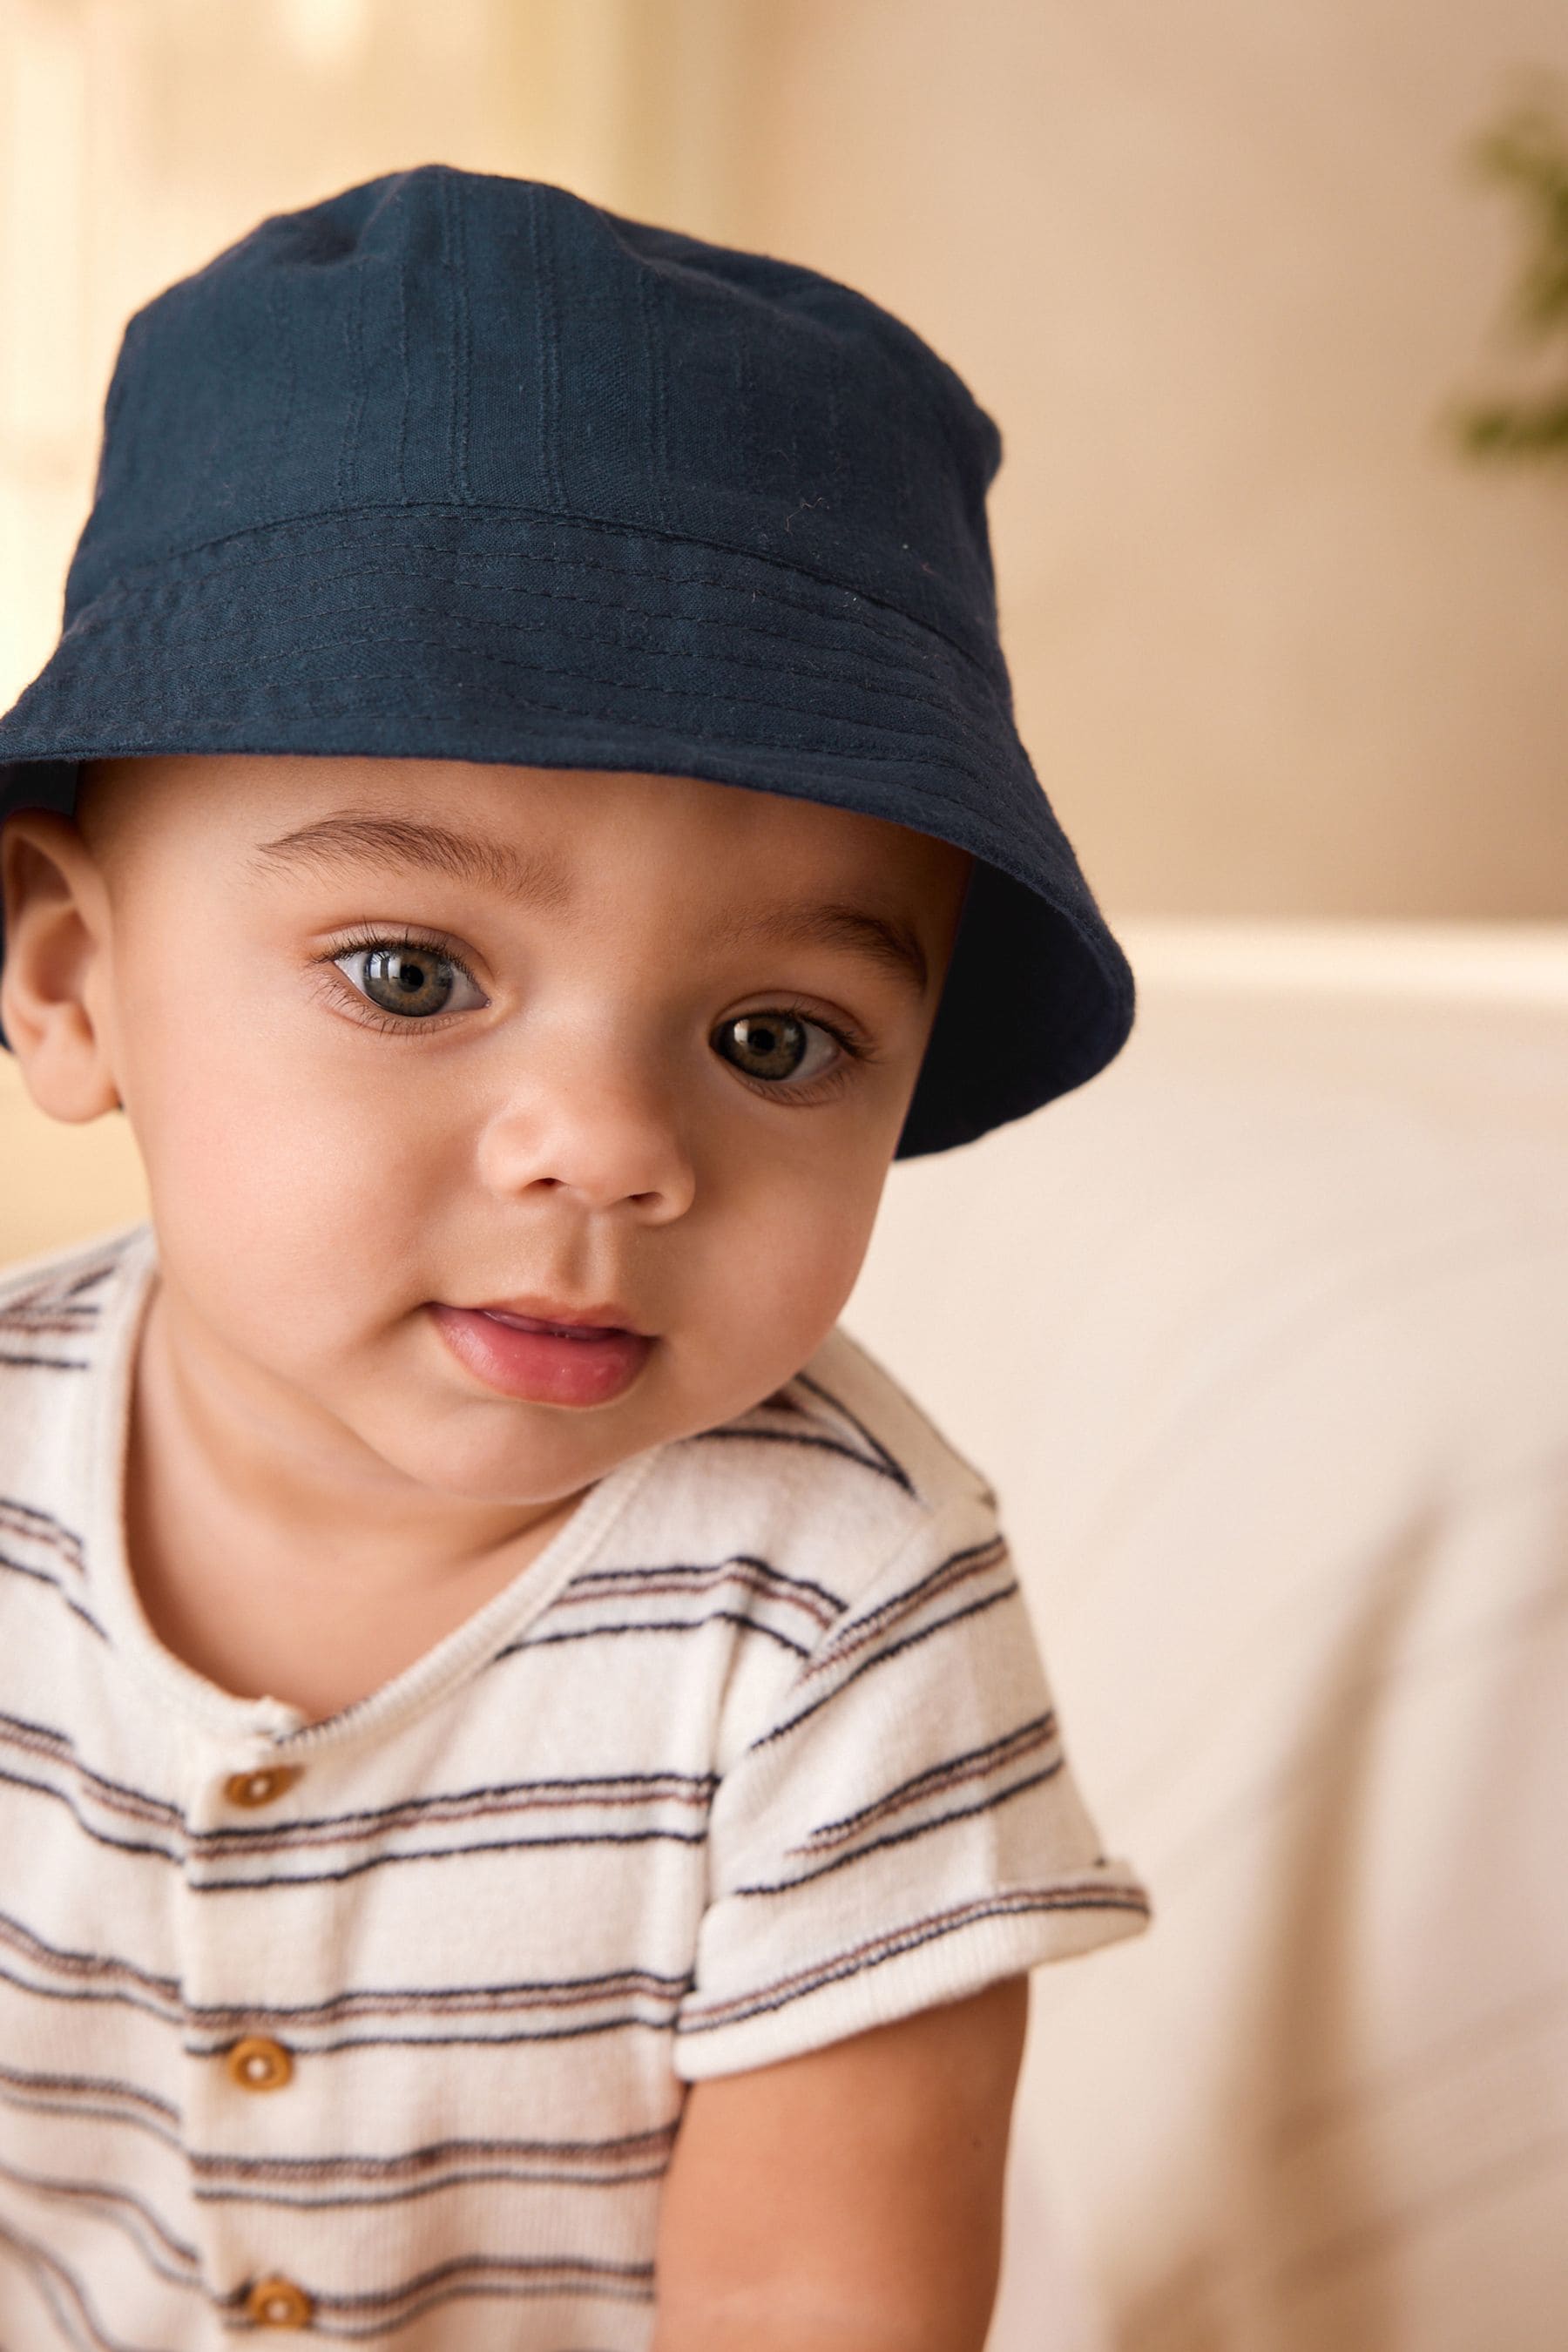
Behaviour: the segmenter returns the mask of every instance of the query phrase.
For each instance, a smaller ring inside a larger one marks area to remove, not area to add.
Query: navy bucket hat
[[[1134,982],[1019,741],[998,634],[984,497],[1002,457],[999,432],[958,376],[915,332],[863,296],[810,269],[625,218],[553,185],[430,165],[382,177],[259,226],[131,319],[110,386],[95,501],[68,572],[62,636],[47,665],[0,723],[0,816],[26,804],[72,811],[80,761],[168,752],[364,754],[685,774],[837,805],[940,836],[977,860],[934,1030],[898,1150],[906,1158],[963,1144],[1090,1079],[1121,1049],[1133,1023]]]

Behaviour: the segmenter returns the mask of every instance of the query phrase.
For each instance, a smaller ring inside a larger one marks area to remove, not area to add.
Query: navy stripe
[[[97,1843],[113,1851],[159,1859],[182,1867],[185,1857],[179,1852],[151,1841],[115,1836],[88,1821],[67,1792],[46,1781],[37,1780],[19,1773],[0,1768],[0,1784],[27,1790],[53,1801],[68,1812],[83,1834]]]
[[[805,1707],[753,1741],[745,1752],[754,1753],[793,1731],[834,1699],[860,1675],[921,1643],[949,1627],[988,1610],[1019,1593],[1015,1578],[1001,1590],[971,1602],[866,1658],[840,1681]]]
[[[100,1640],[108,1641],[104,1630],[87,1607],[66,1590],[58,1578],[44,1570],[15,1559],[4,1552],[0,1552],[0,1569],[43,1584],[55,1591],[68,1610],[89,1628]]]
[[[109,2183],[58,2178],[27,2172],[0,2160],[0,2176],[40,2195],[70,2201],[102,2204],[110,2209],[106,2217],[124,2231],[142,2254],[157,2267],[155,2257],[149,2254],[130,2215],[147,2225],[163,2249],[175,2261],[189,2270],[200,2267],[197,2250],[178,2237],[154,2208],[123,2188]],[[115,2209],[126,2208],[124,2216]]]
[[[85,2119],[134,2128],[171,2150],[195,2177],[192,2193],[197,2202],[273,2206],[308,2211],[389,2206],[479,2184],[602,2188],[638,2187],[667,2173],[677,2124],[597,2142],[448,2141],[380,2158],[354,2155],[291,2158],[221,2157],[193,2152],[175,2127],[137,2111],[137,2102],[178,2116],[170,2105],[132,2086],[109,2081],[97,2087],[124,2102],[116,2107],[90,2096],[61,2096],[61,2089],[93,2089],[89,2078],[10,2075],[0,2071],[0,2096],[14,2107],[74,2122]],[[332,2184],[357,2180],[366,2184],[358,2194],[340,2190]]]
[[[812,1651],[752,1616],[740,1612],[718,1610],[691,1620],[622,1621],[613,1624],[544,1634],[527,1633],[495,1654],[492,1664],[528,1650],[558,1644],[633,1634],[659,1634],[700,1631],[716,1622],[731,1622],[766,1638],[802,1660],[809,1659]]]
[[[796,1377],[798,1384],[822,1400],[854,1428],[902,1487],[912,1496],[916,1490],[908,1473],[881,1441],[842,1401],[832,1394],[816,1379],[803,1370]]]
[[[194,1894],[255,1891],[342,1883],[384,1867],[409,1863],[462,1861],[480,1854],[531,1852],[542,1849],[599,1845],[630,1845],[660,1842],[701,1846],[707,1843],[707,1828],[651,1827],[644,1830],[588,1832],[510,1840],[478,1841],[447,1848],[413,1849],[369,1856],[342,1867],[320,1872],[226,1878],[205,1878],[187,1873],[186,1886]]]
[[[732,1580],[750,1585],[755,1576],[778,1588],[780,1601],[793,1601],[797,1594],[805,1598],[795,1605],[807,1606],[811,1601],[822,1601],[832,1617],[841,1615],[848,1603],[816,1580],[788,1575],[754,1555],[734,1554],[717,1563],[667,1562],[655,1565],[584,1570],[571,1580],[552,1605],[555,1606],[592,1589],[626,1584],[636,1589],[669,1578],[697,1577],[707,1581],[723,1581],[733,1569],[752,1571]],[[807,1611],[821,1622],[821,1612]]]
[[[79,2352],[145,2352],[145,2346],[132,2346],[106,2332],[78,2275],[55,2254],[0,2219],[0,2243],[9,2244],[20,2256],[61,2328]],[[239,2296],[212,2298],[223,2308],[236,2308]],[[70,2297],[70,2308],[63,2306],[57,2289],[63,2287]]]
[[[648,1771],[500,1783],[400,1801],[383,1807],[356,1809],[280,1825],[237,1823],[213,1829],[193,1828],[177,1805],[98,1772],[81,1759],[68,1736],[50,1727],[0,1712],[0,1738],[26,1752],[37,1750],[72,1774],[110,1810],[121,1810],[166,1825],[196,1857],[273,1851],[298,1845],[340,1843],[435,1818],[455,1822],[536,1807],[555,1810],[594,1805],[635,1807],[665,1801],[707,1811],[718,1776]],[[19,1783],[70,1801],[50,1785],[26,1779]],[[15,1778],[0,1767],[0,1780]]]
[[[837,1440],[825,1435],[752,1427],[728,1425],[696,1433],[676,1443],[695,1444],[724,1440],[766,1443],[809,1447],[831,1452],[906,1488],[908,1484],[901,1473]]]
[[[68,2095],[79,2090],[94,2096],[113,2096],[148,2106],[177,2123],[181,2113],[174,2104],[142,2087],[118,2079],[52,2074],[34,2074],[0,2065],[0,2094],[11,2091],[20,2096],[30,2093],[41,2097],[50,2092]]]
[[[16,1496],[0,1495],[0,1523],[14,1513],[22,1523],[12,1531],[31,1537],[62,1554],[68,1564],[79,1571],[84,1565],[84,1544],[81,1535],[52,1514]]]
[[[133,1237],[128,1235],[100,1261],[66,1286],[63,1296],[70,1298],[103,1281],[121,1264]],[[102,1302],[89,1302],[96,1314],[101,1312]]]
[[[369,1987],[349,1990],[315,2003],[272,2006],[255,2004],[192,2004],[183,2001],[176,1979],[157,1976],[121,1958],[54,1948],[16,1918],[0,1912],[0,1929],[14,1951],[58,1974],[100,1979],[114,1977],[154,1998],[142,2004],[169,2021],[207,2025],[214,2032],[241,2033],[259,2020],[294,2026],[315,2021],[324,2023],[376,2010],[431,2013],[538,2006],[542,2000],[581,2002],[630,1996],[671,2001],[681,1998],[691,1983],[689,1970],[678,1976],[635,1966],[564,1979],[528,1979],[443,1988]],[[55,1998],[53,1989],[11,1975],[22,1989]],[[122,1998],[121,1985],[90,1997]]]
[[[833,1666],[931,1597],[975,1573],[1005,1561],[1008,1556],[1005,1540],[998,1535],[981,1543],[964,1547],[942,1559],[911,1584],[867,1612],[854,1616],[843,1627],[837,1638],[823,1645],[813,1659],[808,1674],[815,1675]]]
[[[591,2172],[579,2169],[487,2166],[455,2170],[423,2181],[360,2193],[290,2194],[283,2190],[199,2186],[191,2192],[198,2203],[279,2209],[307,2212],[348,2211],[393,2207],[485,2184],[526,2189],[548,2186],[589,2189],[638,2189],[664,2178],[669,2169],[668,2158],[617,2171]]]
[[[666,2000],[663,2018],[648,2018],[629,2011],[574,2024],[488,2032],[364,2033],[341,2036],[331,2041],[293,2041],[291,2046],[314,2058],[360,2049],[401,2048],[417,2049],[510,2048],[538,2042],[565,2041],[633,2030],[668,2037],[677,2002]],[[118,1989],[68,1989],[35,1984],[0,1966],[0,1979],[34,1997],[69,2002],[110,2002],[153,2016],[168,2025],[178,2022],[154,2002]],[[239,2015],[227,2032],[206,2041],[182,2039],[180,2046],[186,2056],[206,2060],[226,2052],[245,2024],[281,2021],[266,2009],[251,2009]]]
[[[1063,1769],[1064,1759],[1058,1758],[1037,1772],[984,1799],[895,1832],[889,1832],[805,1871],[788,1881],[738,1885],[731,1891],[739,1897],[785,1894],[889,1847],[908,1843],[951,1823],[992,1811],[1013,1798],[1049,1780]]]
[[[550,1848],[666,1842],[701,1846],[709,1835],[706,1825],[697,1828],[660,1825],[625,1831],[584,1831],[509,1839],[474,1840],[443,1848],[408,1848],[374,1854],[336,1868],[291,1874],[220,1878],[197,1874],[201,1855],[149,1841],[117,1836],[89,1821],[66,1791],[42,1780],[0,1768],[0,1784],[25,1789],[53,1801],[66,1811],[87,1838],[110,1850],[161,1860],[183,1871],[189,1892],[202,1894],[341,1883],[381,1868],[424,1861],[445,1862],[486,1854]]]
[[[667,2004],[667,2015],[655,2019],[627,2011],[573,2024],[487,2033],[396,2033],[386,2032],[342,2036],[329,2041],[295,2041],[290,2046],[312,2058],[362,2049],[404,2048],[407,2049],[510,2048],[539,2042],[563,2042],[623,2032],[645,2032],[668,2039],[672,2031],[673,2006]],[[206,2059],[222,2054],[230,2045],[233,2036],[205,2042],[184,2041],[181,2046],[187,2056]]]
[[[434,2301],[445,2300],[452,2291],[505,2295],[572,2292],[631,2295],[641,2301],[652,2296],[653,2263],[623,2263],[597,2257],[560,2254],[517,2256],[476,2252],[454,2256],[413,2274],[400,2285],[354,2294],[335,2294],[302,2279],[297,2283],[311,2299],[316,2317],[333,2313],[344,2315],[382,2314],[381,2326],[403,2325],[416,2314],[405,2310],[395,2320],[388,2316],[398,2305],[428,2294],[431,2288],[445,2287]],[[419,2308],[435,2307],[427,2299]]]
[[[924,1769],[856,1811],[814,1828],[806,1843],[791,1851],[805,1854],[842,1832],[848,1832],[940,1786],[946,1787],[955,1779],[973,1777],[968,1767],[983,1768],[1014,1760],[1021,1745],[1037,1746],[1055,1734],[1058,1721],[1053,1708],[996,1738]]]
[[[181,2153],[196,2175],[306,2181],[355,2178],[381,2183],[412,2170],[447,2166],[460,2179],[462,2167],[481,2164],[522,2165],[536,2159],[565,2166],[574,2159],[604,2165],[618,2157],[625,2164],[667,2154],[680,2123],[679,2110],[664,2124],[596,2138],[545,2139],[449,2137],[381,2155],[354,2151],[306,2157],[221,2155],[193,2150],[157,2117],[177,2126],[181,2114],[175,2104],[143,2087],[114,2077],[35,2073],[0,2067],[0,2094],[47,2113],[92,2116],[148,2130]],[[243,2193],[213,2189],[204,2192],[214,2196]],[[110,2099],[122,2102],[121,2109],[103,2104]],[[150,2116],[122,2110],[151,2109]]]
[[[100,1791],[107,1805],[134,1811],[140,1816],[153,1818],[176,1830],[184,1826],[184,1816],[174,1803],[101,1774],[84,1762],[68,1735],[53,1727],[0,1711],[0,1743],[6,1743],[30,1754],[42,1750],[45,1759],[59,1764],[94,1791]]]
[[[979,1920],[993,1916],[1085,1909],[1119,1909],[1148,1916],[1148,1899],[1139,1892],[1125,1888],[1087,1889],[1072,1887],[1037,1890],[1012,1889],[915,1922],[903,1930],[857,1948],[828,1963],[761,1989],[756,1994],[728,1999],[705,2015],[689,2004],[677,2029],[679,2034],[711,2031],[780,2009],[832,1983],[837,1983]]]

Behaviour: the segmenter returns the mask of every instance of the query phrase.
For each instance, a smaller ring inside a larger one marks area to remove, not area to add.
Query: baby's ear
[[[19,1063],[29,1094],[47,1115],[69,1123],[87,1122],[120,1106],[121,1097],[96,1007],[101,999],[109,938],[109,901],[102,877],[75,823],[57,812],[29,808],[12,813],[0,825],[0,884],[4,910],[4,964],[0,971],[0,1025]]]

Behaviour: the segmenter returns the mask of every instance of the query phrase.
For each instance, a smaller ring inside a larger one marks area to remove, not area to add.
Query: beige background
[[[994,505],[1004,616],[1026,740],[1138,971],[1143,1009],[1130,1048],[1093,1087],[961,1154],[898,1171],[848,1318],[999,1483],[1083,1778],[1106,1833],[1150,1878],[1160,1932],[1079,1969],[1041,1972],[1015,2142],[1007,2265],[991,2352],[1557,2352],[1568,2323],[1562,2211],[1568,1934],[1558,1856],[1563,1747],[1563,1049],[1568,1002],[1568,701],[1560,684],[1568,478],[1467,470],[1443,441],[1444,406],[1510,366],[1495,328],[1515,254],[1508,214],[1465,178],[1460,150],[1526,65],[1568,65],[1568,15],[1552,0],[0,0],[0,704],[47,656],[65,566],[89,491],[100,401],[125,314],[259,217],[377,172],[435,159],[556,179],[615,207],[824,267],[900,310],[970,379],[1009,445]],[[0,1055],[0,1265],[143,1213],[146,1192],[123,1118],[72,1130],[43,1119]]]
[[[1468,173],[1463,150],[1527,69],[1568,69],[1568,16],[1558,0],[0,0],[0,704],[42,664],[55,637],[63,571],[89,493],[99,404],[128,310],[257,220],[376,173],[433,159],[554,179],[616,207],[825,268],[904,314],[960,369],[1002,425],[1008,454],[993,501],[1004,618],[1026,740],[1097,887],[1112,911],[1560,917],[1568,912],[1568,713],[1560,648],[1568,567],[1568,473],[1468,467],[1444,437],[1449,406],[1514,370],[1500,324],[1518,249],[1512,215]]]

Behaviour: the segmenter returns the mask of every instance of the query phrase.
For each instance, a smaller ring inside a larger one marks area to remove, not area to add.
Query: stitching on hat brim
[[[711,574],[653,573],[640,567],[634,570],[546,553],[512,550],[459,550],[436,542],[409,541],[406,552],[441,555],[462,565],[508,565],[511,575],[497,584],[516,591],[525,586],[515,575],[521,565],[531,571],[546,568],[602,575],[619,583],[653,583],[674,589],[715,588],[734,595],[737,583]],[[855,612],[827,613],[822,606],[752,590],[781,609],[799,613],[827,626],[852,626],[895,648],[887,656],[862,646],[842,648],[847,659],[873,662],[905,679],[930,677],[906,640]],[[129,574],[105,589],[74,615],[67,635],[122,604],[144,601],[160,583],[134,582]],[[707,614],[658,614],[644,609],[640,616],[715,627],[742,627],[787,644],[798,644],[798,633],[761,628],[755,621]],[[404,576],[402,565],[390,562],[362,565],[346,572],[313,575],[316,581]],[[562,590],[552,591],[551,601],[585,603],[604,611],[627,613],[626,604]],[[246,578],[268,567],[286,568],[292,558],[280,553],[244,567]],[[995,682],[983,670],[981,676],[994,700],[997,699]],[[922,632],[948,651],[947,641],[932,632]],[[459,575],[439,575],[449,583]]]
[[[487,514],[519,517],[534,525],[685,546],[694,546],[813,581],[841,594],[855,597],[889,614],[904,626],[923,630],[937,637],[984,677],[990,677],[984,661],[940,625],[913,614],[877,592],[790,558],[718,539],[668,530],[647,523],[568,514],[505,502],[424,500],[404,502],[363,501],[350,507],[313,509],[247,526],[195,542],[111,577],[88,601],[92,604],[119,584],[133,583],[139,573],[163,573],[174,563],[276,530],[338,520],[362,514],[398,515],[434,512],[459,519]],[[721,578],[707,583],[734,589],[735,582]]]
[[[692,687],[605,677],[563,661],[536,662],[499,644],[471,647],[477,657],[506,668],[523,670],[532,675],[569,677],[616,693],[691,696]],[[363,643],[390,650],[402,646],[449,646],[445,632],[455,628],[476,639],[484,635],[484,623],[466,623],[448,614],[425,630],[368,630],[335,635],[324,652],[335,658],[346,647]],[[889,719],[856,718],[839,709],[832,714],[836,724],[908,743],[913,750],[949,745],[938,730],[900,726]],[[247,659],[247,678],[266,685],[268,671],[304,659],[318,649],[310,638],[301,638],[296,644]],[[803,713],[796,704],[715,687],[703,693],[703,699],[808,719],[822,714]],[[861,692],[868,691],[863,682],[844,675],[792,665],[781,674],[813,678]],[[338,665],[327,683],[347,686],[383,681],[406,673],[342,669]],[[714,658],[727,665],[778,677],[782,666],[728,653]],[[661,662],[676,659],[704,661],[705,656],[675,646],[651,646],[650,656]],[[983,784],[989,781],[991,772],[951,757],[948,765]],[[209,648],[225,635],[247,637],[253,633],[238,629],[221,633],[204,631],[201,645]],[[921,702],[938,713],[944,708],[931,697],[911,693],[900,698],[905,703]],[[780,750],[799,749],[832,757],[830,746],[780,746]],[[91,632],[84,632],[75,649],[85,654],[91,642]],[[962,730],[962,715],[947,707],[956,733]],[[874,692],[892,696],[894,688],[879,686]],[[311,618],[331,619],[342,607]]]

